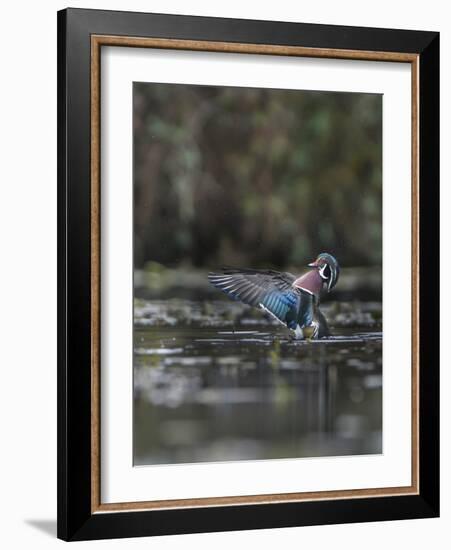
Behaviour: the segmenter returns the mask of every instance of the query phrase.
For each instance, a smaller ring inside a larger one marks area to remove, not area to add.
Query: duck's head
[[[322,253],[317,256],[314,262],[308,264],[309,266],[317,269],[323,281],[327,286],[328,293],[336,284],[338,280],[340,270],[339,265],[337,261],[331,254],[327,253]]]

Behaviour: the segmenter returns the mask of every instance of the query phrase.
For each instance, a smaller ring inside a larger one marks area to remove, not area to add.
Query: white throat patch
[[[324,272],[327,266],[327,264],[323,264],[325,265],[323,266],[319,269],[319,273],[322,279],[326,281],[327,279],[327,278],[324,274]]]

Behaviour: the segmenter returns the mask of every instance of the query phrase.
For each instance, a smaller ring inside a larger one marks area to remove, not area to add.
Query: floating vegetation
[[[262,327],[280,326],[280,324],[270,316],[262,312],[235,302],[220,300],[206,302],[180,299],[146,301],[141,299],[135,300],[134,317],[136,326],[153,326],[158,327],[183,325],[184,326],[218,327],[218,336],[234,334],[238,338],[242,336],[252,336],[256,331],[240,327],[247,327],[251,325]],[[357,327],[360,331],[370,328],[372,332],[381,331],[382,305],[378,302],[363,302],[341,303],[337,302],[323,305],[322,309],[332,328],[348,328]]]

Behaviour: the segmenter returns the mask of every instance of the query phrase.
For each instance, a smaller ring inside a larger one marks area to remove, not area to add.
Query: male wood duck
[[[337,261],[330,253],[320,253],[314,262],[307,265],[312,269],[300,277],[296,277],[290,273],[271,270],[240,269],[224,268],[221,272],[208,274],[208,279],[213,285],[226,293],[231,298],[261,309],[269,313],[285,326],[294,331],[296,338],[315,339],[330,335],[326,319],[319,309],[320,295],[324,287],[330,292],[339,279],[339,265]]]

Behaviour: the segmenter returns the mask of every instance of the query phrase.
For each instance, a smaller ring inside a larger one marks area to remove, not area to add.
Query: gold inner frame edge
[[[335,500],[339,499],[398,496],[419,494],[419,249],[419,55],[410,53],[336,49],[242,43],[100,35],[91,35],[91,88],[90,95],[91,117],[91,323],[91,513],[103,513],[124,511],[163,510],[161,509],[283,503],[281,502],[304,502],[316,500]],[[411,195],[412,219],[411,227],[412,233],[412,386],[411,390],[412,414],[411,422],[412,438],[412,477],[410,486],[326,491],[178,499],[134,502],[101,503],[100,444],[100,206],[101,185],[100,164],[100,86],[101,78],[100,55],[102,46],[133,47],[213,52],[362,60],[411,63],[411,163],[412,191]]]

